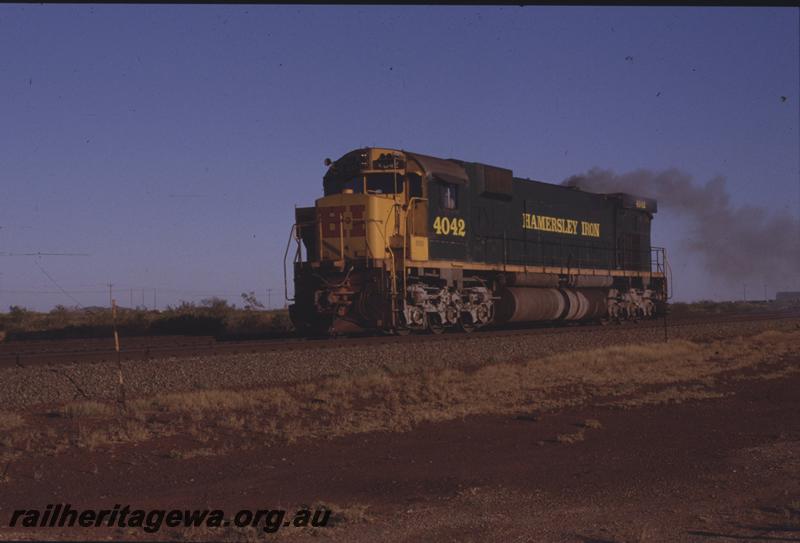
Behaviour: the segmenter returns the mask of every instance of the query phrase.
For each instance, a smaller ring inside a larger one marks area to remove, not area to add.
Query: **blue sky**
[[[0,257],[0,307],[19,304],[38,309],[74,304],[41,270],[84,306],[107,303],[107,282],[114,282],[120,304],[141,303],[142,289],[158,289],[158,306],[220,294],[238,303],[240,292],[254,290],[263,299],[271,287],[273,307],[282,303],[282,260],[295,205],[309,205],[320,195],[324,161],[363,145],[380,145],[510,167],[519,176],[557,182],[596,166],[616,170],[681,168],[703,184],[717,174],[726,177],[733,205],[757,205],[772,213],[800,214],[798,9],[790,8],[366,6],[53,5],[1,5],[0,14],[0,250],[6,252],[86,252],[86,257]],[[681,250],[681,239],[689,233],[679,217],[662,210],[654,222],[654,242],[671,250],[677,300],[742,297],[742,285],[724,285],[707,277],[696,256]],[[800,275],[767,290],[800,288]],[[751,285],[747,296],[763,296],[763,285]]]

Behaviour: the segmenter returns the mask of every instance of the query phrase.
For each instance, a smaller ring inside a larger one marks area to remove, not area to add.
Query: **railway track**
[[[46,340],[0,344],[0,367],[21,367],[46,364],[65,364],[77,362],[110,362],[158,358],[246,354],[293,350],[340,349],[354,346],[430,342],[476,340],[482,337],[514,337],[524,335],[551,334],[571,334],[595,331],[599,329],[616,329],[621,332],[628,328],[665,328],[664,320],[657,320],[605,325],[594,324],[546,325],[512,328],[479,330],[471,334],[455,333],[432,335],[393,336],[389,335],[346,337],[334,339],[306,339],[302,338],[237,341],[217,341],[213,337],[163,336],[121,338],[121,349],[118,354],[114,348],[112,339],[93,338],[89,340]],[[671,329],[702,324],[715,324],[800,318],[800,312],[796,311],[755,314],[738,314],[712,317],[702,316],[697,317],[667,318],[666,333]]]

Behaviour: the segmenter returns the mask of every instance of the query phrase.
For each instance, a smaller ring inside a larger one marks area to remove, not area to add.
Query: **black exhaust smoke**
[[[677,169],[670,169],[658,172],[643,169],[621,174],[608,170],[594,168],[584,174],[572,176],[563,181],[562,185],[578,187],[589,192],[604,193],[623,192],[657,199],[659,206],[684,216],[688,219],[691,232],[684,242],[685,249],[700,256],[705,269],[716,277],[733,285],[750,281],[760,285],[763,281],[775,288],[793,283],[800,273],[800,220],[785,213],[769,213],[763,208],[755,206],[735,207],[731,204],[724,177],[715,177],[703,186],[694,184],[690,175]]]

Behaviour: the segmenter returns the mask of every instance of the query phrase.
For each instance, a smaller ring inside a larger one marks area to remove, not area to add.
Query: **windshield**
[[[367,175],[367,193],[386,194],[395,194],[395,182],[399,192],[402,192],[403,188],[403,178],[401,174],[396,176],[392,173],[377,173]]]
[[[354,194],[355,193],[363,193],[363,176],[356,176],[347,181],[343,182],[341,186],[341,191],[348,189],[352,190]]]
[[[371,194],[393,194],[395,191],[395,175],[392,173],[375,173],[366,175],[367,183],[367,192]],[[334,184],[326,183],[325,190],[325,195],[340,193],[348,189],[355,193],[359,194],[364,192],[364,175],[358,175],[348,179]],[[398,191],[402,192],[404,177],[397,174],[396,179]]]

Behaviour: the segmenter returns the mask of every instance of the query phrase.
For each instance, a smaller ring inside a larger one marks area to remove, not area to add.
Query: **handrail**
[[[344,244],[343,221],[343,216],[341,212],[339,215],[339,227],[340,241],[339,245],[340,253],[340,259],[343,263],[345,258],[344,251]]]
[[[406,231],[404,237],[404,242],[403,253],[404,257],[403,268],[403,296],[407,291],[407,271],[405,263],[406,255],[408,251],[408,247],[413,247],[412,239],[410,238],[414,237],[414,221],[413,212],[416,202],[427,202],[428,198],[416,197],[410,197],[406,207],[406,215],[405,219],[406,223]],[[408,245],[406,244],[406,240],[408,240]]]
[[[396,286],[397,270],[397,265],[394,253],[391,247],[391,242],[387,236],[388,226],[388,221],[392,214],[400,206],[399,202],[395,202],[391,207],[382,225],[377,220],[376,223],[381,226],[383,240],[384,242],[384,251],[389,253],[391,264],[390,278],[391,300],[392,326],[397,326],[396,317],[397,311],[396,304],[397,290]],[[395,223],[395,227],[399,229],[399,225]],[[403,270],[405,268],[405,263],[403,260]],[[405,260],[405,254],[402,259]]]
[[[427,198],[417,197],[410,198],[407,206],[406,225],[406,231],[410,236],[414,236],[413,221],[412,219],[411,223],[411,227],[409,230],[409,221],[412,217],[412,209],[417,202],[427,202],[428,200]]]
[[[662,249],[665,252],[663,253],[665,266],[665,290],[667,295],[665,299],[670,300],[672,297],[672,285],[673,277],[671,267],[669,263],[668,259],[666,255],[666,251]]]
[[[323,260],[324,251],[323,250],[323,230],[321,216],[318,216],[319,233],[318,242],[318,250],[319,256],[318,260],[321,261]]]
[[[300,242],[298,238],[296,233],[297,229],[297,225],[293,224],[291,228],[289,237],[285,251],[283,265],[284,284],[285,298],[286,301],[294,301],[294,298],[288,298],[288,283],[286,271],[286,260],[288,256],[288,251],[291,244],[292,238],[293,238],[297,241],[299,246]],[[298,245],[298,251],[302,250]],[[302,258],[302,254],[300,252],[300,258]]]

